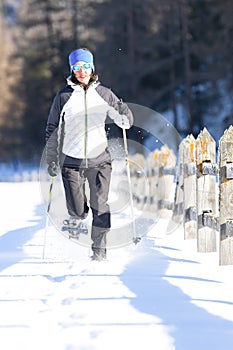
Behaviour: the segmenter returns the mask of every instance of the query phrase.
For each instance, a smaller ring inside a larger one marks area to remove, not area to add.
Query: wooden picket
[[[138,153],[134,154],[136,155],[130,157],[129,160],[130,164],[131,180],[133,196],[135,205],[138,209],[142,209],[146,202],[149,195],[149,189],[147,190],[148,186],[147,184],[147,180],[145,162],[145,158],[142,154]]]
[[[195,139],[192,134],[186,137],[183,143],[183,166],[184,180],[183,178],[184,206],[183,220],[184,226],[184,239],[192,239],[197,237],[197,223],[196,194],[196,150]]]
[[[225,132],[220,140],[219,149],[219,166],[220,170],[219,183],[220,192],[219,201],[219,212],[220,234],[220,242],[219,255],[220,265],[224,265],[233,264],[233,128],[231,125]]]
[[[174,203],[174,207],[172,219],[175,223],[176,222],[180,224],[183,223],[184,202],[183,180],[184,176],[183,171],[183,152],[184,140],[179,144],[178,162],[176,178],[176,185]]]
[[[176,181],[176,185],[174,193],[174,203],[173,212],[171,217],[168,223],[166,231],[166,234],[172,234],[177,228],[183,224],[184,202],[183,180],[183,146],[184,140],[180,143],[179,147],[178,158],[178,164],[176,170],[176,175],[175,179]]]
[[[149,183],[150,190],[149,207],[148,205],[149,211],[154,212],[156,215],[158,211],[158,189],[159,169],[159,154],[160,150],[156,149],[148,155],[147,160],[147,172]]]
[[[159,216],[162,217],[167,216],[167,210],[173,210],[174,206],[174,179],[176,168],[175,169],[176,163],[176,157],[173,151],[169,149],[167,145],[162,145],[159,155],[159,168],[158,191],[158,204]]]
[[[212,252],[216,251],[216,230],[212,228],[205,225],[204,222],[206,213],[216,214],[216,207],[217,203],[216,196],[216,176],[213,170],[215,168],[216,160],[216,144],[214,140],[205,127],[202,132],[198,136],[196,142],[196,152],[197,174],[197,189],[196,193],[197,197],[197,246],[198,252]]]

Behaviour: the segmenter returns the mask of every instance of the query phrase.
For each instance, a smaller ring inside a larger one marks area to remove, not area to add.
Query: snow
[[[93,262],[89,260],[90,248],[73,243],[65,237],[50,223],[46,230],[46,212],[41,195],[39,182],[7,183],[0,183],[1,199],[0,262],[0,348],[4,350],[53,350],[113,350],[117,349],[200,350],[231,350],[233,342],[233,266],[219,266],[217,253],[197,253],[195,240],[184,241],[181,226],[172,233],[167,235],[166,230],[169,220],[161,217],[138,245],[131,245],[108,250],[108,262]]]

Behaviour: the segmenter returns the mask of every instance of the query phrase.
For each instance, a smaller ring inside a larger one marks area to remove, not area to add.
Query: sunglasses
[[[72,66],[72,70],[75,71],[80,71],[81,67],[82,68],[86,70],[90,68],[91,68],[91,64],[89,63],[85,63],[81,65],[82,64],[80,64]]]

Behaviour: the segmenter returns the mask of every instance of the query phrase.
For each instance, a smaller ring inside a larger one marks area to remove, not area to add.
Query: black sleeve
[[[60,93],[57,93],[57,94],[54,99],[49,113],[46,129],[46,160],[49,165],[53,160],[57,165],[58,161],[58,128],[60,119],[61,109],[60,96],[61,98]]]

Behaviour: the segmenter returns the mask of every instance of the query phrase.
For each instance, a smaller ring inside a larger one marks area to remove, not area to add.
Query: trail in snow
[[[203,254],[196,253],[196,241],[184,241],[180,227],[172,235],[166,235],[168,220],[162,219],[158,222],[138,246],[131,245],[117,249],[110,249],[108,253],[108,262],[98,263],[89,261],[90,249],[71,242],[50,225],[47,232],[45,259],[42,259],[45,228],[45,209],[42,202],[38,183],[0,183],[2,220],[0,231],[0,347],[5,350],[40,350],[83,350],[131,349],[188,350],[205,349],[218,350],[222,349],[231,350],[233,342],[233,297],[232,266],[219,267],[217,253]]]

